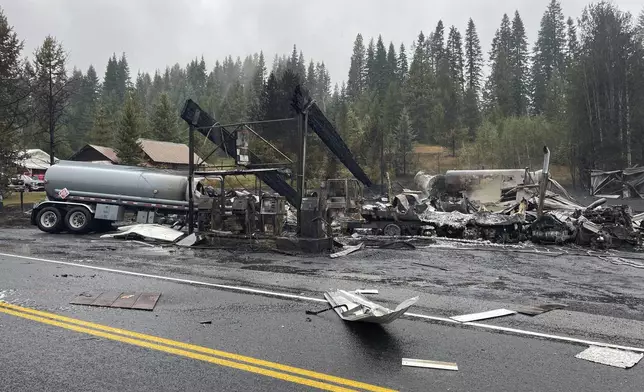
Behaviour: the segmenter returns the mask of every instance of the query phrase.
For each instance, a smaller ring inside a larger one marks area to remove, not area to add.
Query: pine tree
[[[512,71],[512,94],[513,108],[511,113],[516,116],[520,116],[527,115],[528,103],[528,59],[527,38],[523,22],[518,11],[516,11],[512,24],[512,35],[509,60]]]
[[[152,80],[148,95],[147,100],[148,105],[152,103],[165,89],[163,78],[157,69],[152,79]]]
[[[399,121],[395,130],[394,139],[397,142],[395,158],[396,156],[396,172],[405,175],[407,174],[407,170],[409,166],[410,156],[413,150],[413,144],[417,135],[411,127],[409,116],[406,110],[402,110]]]
[[[301,80],[305,80],[307,74],[306,73],[306,69],[304,56],[302,51],[300,51],[299,54],[297,65],[297,74],[300,76]]]
[[[388,71],[387,53],[383,41],[382,36],[379,36],[376,44],[376,48],[373,73],[374,81],[373,87],[378,93],[380,97],[384,97],[389,84]]]
[[[260,91],[263,86],[265,82],[266,76],[266,66],[263,51],[260,52],[257,65],[255,69],[255,75],[253,81],[253,86],[256,91]]]
[[[421,140],[426,143],[433,141],[435,136],[431,125],[432,115],[434,110],[432,98],[433,80],[433,71],[429,54],[426,49],[427,43],[424,35],[421,31],[418,37],[413,58],[409,70],[409,77],[406,90],[406,103],[409,113],[411,128],[417,131]]]
[[[150,91],[152,83],[150,75],[146,73],[138,72],[136,79],[134,89],[138,102],[142,103],[142,108],[143,112],[147,114],[149,110],[148,100],[150,95]]]
[[[260,52],[252,84],[252,90],[254,94],[249,104],[249,115],[252,120],[257,120],[262,118],[262,113],[263,103],[265,99],[265,89],[266,67],[263,52]]]
[[[566,27],[560,1],[558,0],[551,0],[547,8],[542,17],[537,40],[534,49],[534,59],[531,74],[532,81],[531,85],[532,105],[533,112],[540,115],[544,110],[546,103],[546,92],[551,78],[555,71],[560,75],[564,75],[565,67],[566,39]]]
[[[566,51],[567,55],[566,62],[566,67],[569,68],[576,57],[579,49],[579,45],[577,35],[576,27],[572,18],[568,18],[567,23],[567,36]]]
[[[205,60],[202,56],[199,62],[196,58],[190,62],[186,68],[186,74],[187,82],[191,90],[196,93],[196,99],[199,99],[205,95],[206,89],[207,77]],[[252,74],[247,76],[252,77]],[[252,68],[252,61],[250,65]],[[245,67],[248,67],[247,63]]]
[[[330,91],[331,81],[330,76],[323,61],[320,63],[316,64],[315,75],[316,75],[315,92],[313,96],[317,101],[324,112],[327,108],[327,103],[330,97]]]
[[[351,58],[351,63],[348,76],[347,85],[347,94],[350,100],[355,101],[363,93],[365,86],[365,56],[366,54],[362,35],[358,34],[354,42],[353,52]]]
[[[120,119],[115,142],[116,151],[121,164],[128,165],[136,165],[140,163],[141,159],[141,152],[139,142],[142,131],[142,119],[140,107],[133,94],[129,94],[126,99],[123,109],[123,113]]]
[[[317,92],[316,88],[317,86],[317,76],[315,71],[316,71],[314,62],[311,60],[308,67],[306,77],[306,86],[309,91],[310,96],[316,96]]]
[[[367,48],[365,62],[365,89],[372,91],[376,89],[377,85],[377,70],[375,57],[375,44],[373,38],[371,38]]]
[[[10,176],[15,168],[15,162],[19,157],[20,129],[27,125],[28,119],[28,101],[29,95],[28,76],[25,72],[25,65],[21,60],[21,54],[23,47],[23,42],[19,40],[17,34],[9,23],[2,8],[0,7],[0,131],[0,195],[3,195]]]
[[[452,147],[452,155],[456,154],[456,148],[457,138],[461,137],[464,84],[464,64],[461,34],[453,25],[450,29],[444,57],[440,62],[439,85],[442,90],[442,105],[445,111],[445,120],[444,124],[445,128],[442,130],[443,136]]]
[[[62,127],[64,118],[68,113],[68,105],[70,97],[78,86],[72,83],[73,79],[68,78],[66,67],[67,55],[59,42],[51,36],[47,36],[41,46],[37,48],[34,54],[32,94],[35,108],[35,115],[39,131],[48,136],[48,148],[52,166],[54,162],[55,152],[64,155],[71,152]]]
[[[70,149],[75,150],[81,147],[85,134],[91,127],[90,119],[84,117],[84,113],[86,100],[83,96],[83,85],[85,76],[82,71],[74,67],[69,78],[69,87],[75,94],[70,94],[67,106],[67,112],[64,129],[65,137],[68,141]]]
[[[130,78],[130,74],[129,67],[125,53],[124,52],[119,60],[118,59],[116,70],[117,68],[117,79],[116,94],[119,104],[122,104],[124,101],[128,90],[132,88],[132,84]]]
[[[103,104],[102,103],[98,103],[93,116],[93,125],[89,135],[89,143],[100,146],[111,147],[114,145],[114,125],[108,116],[109,116]]]
[[[446,56],[449,64],[450,74],[452,81],[456,86],[460,95],[464,90],[465,85],[464,72],[464,59],[462,43],[462,36],[455,26],[451,26],[448,37],[446,52]]]
[[[465,53],[466,61],[465,80],[466,90],[463,103],[463,124],[468,130],[470,138],[474,137],[477,128],[481,125],[480,104],[481,79],[482,75],[483,60],[480,42],[474,21],[470,18],[468,22],[465,39]]]
[[[445,51],[444,44],[445,46],[444,29],[444,23],[440,19],[433,33],[430,38],[429,47],[430,51],[433,61],[434,66],[437,67],[444,56]]]
[[[177,110],[173,106],[167,93],[162,93],[153,107],[150,119],[151,134],[155,140],[174,142],[182,142],[183,140],[179,131]]]
[[[292,71],[292,72],[297,74],[298,72],[298,66],[299,58],[297,48],[295,44],[294,43],[292,52],[290,58],[289,57],[287,68]]]
[[[467,88],[472,90],[477,94],[480,92],[483,61],[482,51],[480,42],[474,21],[470,18],[468,22],[468,26],[466,31],[465,42],[466,70],[466,76],[465,74]]]
[[[112,95],[116,96],[116,92],[118,87],[118,61],[114,53],[108,60],[104,77],[103,88],[103,93],[104,97]]]
[[[399,81],[401,82],[401,86],[405,82],[408,76],[408,69],[409,67],[408,60],[404,43],[401,43],[399,51],[398,63],[397,64]]]
[[[510,20],[507,14],[504,14],[502,20],[500,28],[497,30],[493,39],[492,46],[490,53],[491,73],[486,84],[485,99],[486,107],[489,114],[498,111],[501,116],[506,117],[511,115],[514,109],[513,100],[512,87],[513,73],[511,61],[512,33]]]
[[[465,93],[463,103],[463,126],[467,129],[470,139],[474,139],[476,131],[481,124],[482,119],[481,118],[479,103],[479,98],[474,89],[468,88]]]
[[[398,64],[398,58],[392,41],[390,43],[387,54],[387,78],[389,82],[396,81],[399,75]]]

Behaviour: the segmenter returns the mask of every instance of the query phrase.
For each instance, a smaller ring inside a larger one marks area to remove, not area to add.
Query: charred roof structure
[[[372,186],[372,182],[358,163],[342,138],[315,102],[310,97],[304,88],[297,86],[292,98],[291,105],[297,114],[304,119],[302,126],[305,133],[308,126],[316,133],[328,148],[358,180],[368,187]],[[237,158],[237,139],[236,132],[228,130],[226,125],[222,125],[207,113],[193,100],[188,99],[185,104],[181,113],[181,118],[203,135],[233,158]],[[299,206],[298,192],[287,183],[282,175],[274,171],[258,172],[257,176],[277,193],[286,198],[289,203],[295,206]],[[250,150],[248,168],[262,167],[263,161]],[[230,129],[239,125],[254,123],[252,122],[229,125]],[[304,157],[305,153],[305,142],[301,141],[304,146]]]

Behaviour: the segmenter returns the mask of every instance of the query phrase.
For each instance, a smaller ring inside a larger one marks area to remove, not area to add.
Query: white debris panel
[[[386,324],[391,322],[403,315],[408,309],[418,301],[419,297],[414,297],[407,300],[398,305],[394,310],[389,309],[371,301],[354,291],[352,292],[343,290],[325,291],[324,296],[332,307],[341,306],[334,309],[337,314],[345,321],[356,321],[382,324]]]
[[[630,368],[637,364],[644,356],[644,353],[635,353],[611,348],[594,346],[590,346],[589,348],[576,355],[576,358],[610,366],[617,367],[625,369]]]
[[[487,319],[505,316],[518,313],[514,310],[502,309],[493,310],[484,312],[463,315],[451,317],[450,318],[456,321],[463,322],[469,322]]]
[[[148,240],[155,240],[165,242],[174,242],[186,234],[181,231],[173,229],[169,227],[156,224],[137,224],[134,225],[119,227],[119,232],[102,235],[101,238],[130,239],[134,238]]]
[[[458,367],[456,363],[450,362],[446,362],[427,360],[406,358],[402,358],[402,366],[417,367],[438,369],[447,370],[458,371]]]
[[[360,243],[360,244],[353,246],[345,246],[343,250],[335,253],[331,254],[330,255],[331,258],[335,258],[342,257],[362,249],[364,248],[364,243]]]

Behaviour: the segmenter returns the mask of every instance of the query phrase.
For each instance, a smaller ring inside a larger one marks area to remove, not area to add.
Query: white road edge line
[[[328,303],[325,299],[316,298],[285,293],[281,293],[238,286],[225,285],[191,280],[136,272],[82,264],[69,262],[59,261],[41,258],[4,253],[0,253],[0,256],[17,258],[71,266],[76,267],[135,276],[151,278],[162,280],[205,286],[276,297],[302,300],[323,303]],[[475,327],[491,330],[506,332],[515,334],[549,339],[592,346],[599,346],[644,353],[644,348],[632,347],[592,341],[569,337],[493,325],[483,323],[469,322],[462,323],[449,318],[431,316],[415,313],[405,313],[405,316],[421,319]]]
[[[321,299],[291,294],[274,292],[244,287],[218,284],[191,280],[143,273],[108,268],[96,266],[67,262],[46,259],[27,256],[0,253],[0,256],[11,257],[44,262],[71,266],[96,270],[135,276],[151,278],[162,280],[185,283],[239,291],[258,294],[268,295],[278,297],[318,302],[323,303],[327,303],[326,299]]]

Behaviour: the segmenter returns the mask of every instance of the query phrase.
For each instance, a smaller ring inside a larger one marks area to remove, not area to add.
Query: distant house
[[[97,145],[87,144],[71,156],[69,160],[76,161],[93,162],[97,163],[118,164],[119,160],[115,151],[111,148]]]
[[[44,151],[39,149],[29,149],[22,152],[21,157],[18,161],[15,162],[19,173],[33,176],[43,177],[45,173],[50,166],[50,155]],[[54,157],[54,162],[58,162],[58,159]]]
[[[139,139],[138,141],[141,148],[141,155],[142,161],[141,165],[145,166],[179,170],[188,169],[189,159],[189,148],[186,144],[159,141],[147,139]],[[111,164],[117,164],[120,162],[116,151],[112,148],[88,144],[75,153],[69,160]],[[201,163],[202,159],[195,153],[194,158],[195,165]]]
[[[142,150],[144,158],[144,165],[148,166],[179,170],[183,169],[187,170],[189,163],[189,147],[185,144],[159,141],[147,139],[139,139],[139,144]],[[203,163],[202,159],[196,154],[194,154],[194,165]]]

